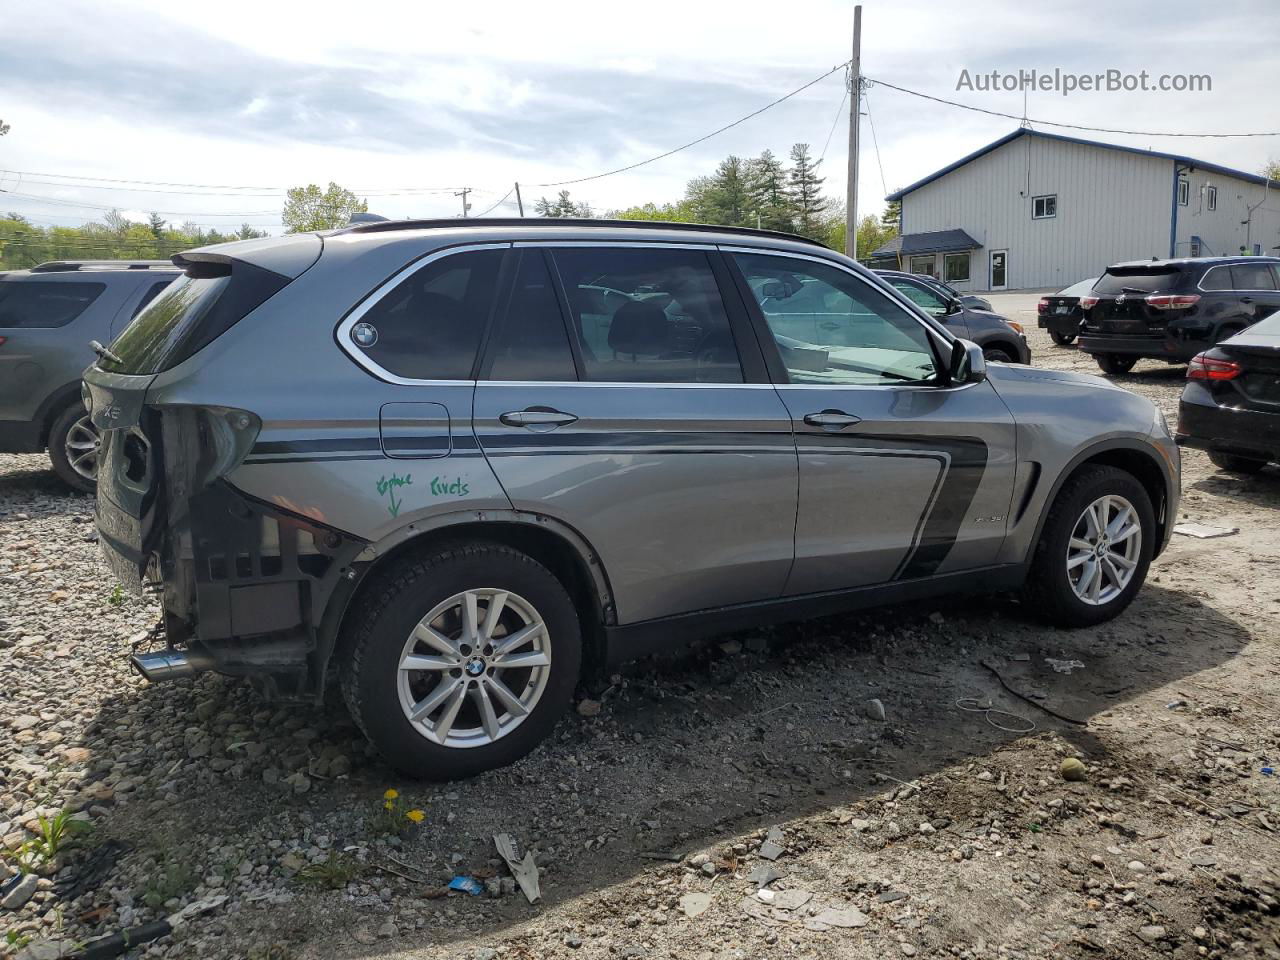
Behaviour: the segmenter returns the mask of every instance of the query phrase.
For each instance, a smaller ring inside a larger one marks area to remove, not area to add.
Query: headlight
[[[1005,320],[1006,323],[1016,332],[1021,335],[1025,335],[1023,326],[1020,322],[1011,320]]]

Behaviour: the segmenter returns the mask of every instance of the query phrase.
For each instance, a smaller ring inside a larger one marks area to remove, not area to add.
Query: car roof
[[[1176,267],[1208,266],[1244,262],[1280,263],[1280,258],[1267,256],[1236,255],[1231,256],[1188,258],[1172,258],[1130,261],[1113,264],[1106,269],[1109,271],[1117,269],[1134,270],[1153,267],[1159,268]]]
[[[28,268],[5,271],[0,271],[0,277],[7,279],[71,279],[91,275],[98,277],[106,275],[136,276],[140,274],[153,273],[160,275],[176,275],[180,269],[168,260],[65,260],[45,262]]]

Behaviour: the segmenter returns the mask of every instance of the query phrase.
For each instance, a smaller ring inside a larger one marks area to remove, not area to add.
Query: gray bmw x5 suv
[[[267,695],[319,699],[333,674],[357,722],[393,765],[413,776],[459,778],[517,760],[547,736],[570,702],[584,664],[628,659],[702,634],[950,592],[1025,589],[1040,614],[1059,625],[1094,625],[1124,610],[1168,539],[1179,496],[1179,453],[1153,404],[1095,377],[994,364],[865,268],[798,236],[725,228],[599,221],[451,220],[382,223],[197,249],[174,258],[185,274],[140,314],[85,375],[87,402],[103,439],[97,512],[103,550],[120,580],[135,589],[152,580],[163,594],[165,646],[133,661],[153,681],[209,670],[250,677]]]

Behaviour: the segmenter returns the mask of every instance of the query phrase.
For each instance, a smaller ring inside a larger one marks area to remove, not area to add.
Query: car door
[[[781,595],[793,558],[797,463],[789,413],[767,379],[758,345],[747,324],[743,304],[715,247],[648,244],[589,245],[517,244],[520,261],[508,307],[487,348],[473,405],[476,437],[515,508],[555,518],[578,531],[599,555],[613,593],[620,624]]]
[[[1241,314],[1250,325],[1280,310],[1280,272],[1273,263],[1261,261],[1236,263],[1229,266],[1234,290],[1238,292]]]
[[[949,386],[939,373],[949,341],[879,285],[842,264],[820,257],[781,252],[739,249],[732,252],[744,293],[784,268],[808,283],[822,285],[846,299],[861,335],[857,343],[796,346],[774,335],[771,305],[758,300],[750,306],[780,394],[795,424],[800,470],[795,563],[786,588],[787,595],[814,593],[980,568],[994,562],[1005,533],[1015,465],[1015,436],[1012,416],[989,382]]]

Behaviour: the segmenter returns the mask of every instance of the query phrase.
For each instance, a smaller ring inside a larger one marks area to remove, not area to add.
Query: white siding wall
[[[1280,191],[1273,187],[1269,192],[1262,186],[1221,174],[1200,170],[1183,173],[1189,184],[1189,204],[1178,208],[1177,235],[1177,256],[1191,256],[1190,237],[1197,234],[1202,240],[1201,256],[1235,255],[1247,244],[1251,252],[1253,243],[1261,244],[1263,255],[1277,255],[1276,245],[1280,243]],[[1205,185],[1217,186],[1217,210],[1209,211],[1207,207]],[[1248,227],[1244,223],[1247,218],[1252,220]],[[1250,217],[1249,207],[1255,207]]]
[[[1060,288],[1100,273],[1109,263],[1169,255],[1173,170],[1172,160],[1025,135],[903,197],[903,230],[909,234],[959,228],[983,245],[974,257],[968,289],[987,288],[990,250],[1008,249],[1008,289]],[[1049,219],[1032,220],[1032,197],[1046,194],[1057,195],[1057,216]],[[1219,209],[1223,206],[1227,191],[1219,190]]]

